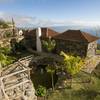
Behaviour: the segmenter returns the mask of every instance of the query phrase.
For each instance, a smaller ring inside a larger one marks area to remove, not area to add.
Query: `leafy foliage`
[[[7,56],[2,53],[0,53],[0,59],[1,67],[3,67],[10,64],[14,61],[14,57]]]
[[[45,40],[42,41],[43,45],[44,48],[49,52],[50,52],[55,48],[56,44],[55,40],[51,40],[51,39],[50,37],[47,41]]]
[[[7,37],[11,37],[12,36],[12,32],[5,32],[5,36]]]
[[[11,49],[2,47],[1,49],[0,47],[0,66],[1,68],[12,63],[12,62],[16,60],[14,59],[16,58],[9,56],[10,50]]]
[[[37,96],[41,96],[42,97],[46,95],[46,88],[40,85],[39,84],[37,91],[36,89],[36,94]]]
[[[55,67],[51,65],[48,65],[46,68],[46,69],[48,73],[54,73],[55,71]]]
[[[3,21],[5,20],[0,19],[0,27],[3,28],[9,28],[9,25],[10,23]]]
[[[97,49],[100,50],[100,44],[98,42],[97,47]]]
[[[0,48],[0,52],[1,52],[6,55],[8,55],[10,53],[11,49],[7,47],[2,47]]]
[[[77,57],[69,55],[68,55],[62,51],[61,50],[61,54],[60,55],[64,57],[64,62],[63,60],[64,68],[68,74],[69,73],[71,75],[73,75],[79,72],[81,69],[83,65],[83,60],[79,57],[77,55]]]

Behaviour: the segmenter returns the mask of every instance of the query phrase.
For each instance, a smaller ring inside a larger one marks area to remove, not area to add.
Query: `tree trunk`
[[[70,88],[72,88],[72,79],[71,77]]]
[[[0,78],[1,76],[2,68],[1,61],[0,64]]]
[[[51,74],[52,82],[52,89],[54,92],[54,80],[53,73]]]

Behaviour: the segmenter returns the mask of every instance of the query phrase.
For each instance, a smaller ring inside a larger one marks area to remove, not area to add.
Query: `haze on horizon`
[[[2,18],[6,20],[11,20],[12,16],[13,17],[18,26],[37,26],[51,26],[68,25],[74,25],[91,26],[99,26],[100,24],[100,12],[99,14],[100,8],[100,0],[0,0],[0,18]]]

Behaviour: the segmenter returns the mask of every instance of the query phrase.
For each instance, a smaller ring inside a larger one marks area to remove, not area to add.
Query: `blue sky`
[[[9,18],[14,17],[15,20],[17,24],[24,25],[26,24],[27,27],[28,23],[30,25],[35,24],[39,24],[43,23],[43,25],[51,25],[56,24],[54,25],[60,24],[64,25],[68,24],[72,24],[93,25],[100,25],[100,0],[0,0],[0,17],[2,17],[6,19],[11,19]],[[35,23],[34,22],[35,20]]]

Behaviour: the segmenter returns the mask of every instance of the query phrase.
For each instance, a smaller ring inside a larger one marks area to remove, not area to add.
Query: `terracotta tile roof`
[[[55,39],[59,39],[66,40],[77,41],[90,42],[94,41],[99,39],[99,37],[94,36],[88,33],[80,31],[81,30],[70,30],[63,32],[63,33],[58,35],[53,38]]]
[[[41,38],[42,37],[43,38],[54,37],[55,35],[59,35],[57,34],[59,33],[49,28],[41,28],[42,34]],[[26,38],[31,37],[36,37],[36,29],[32,29],[34,30],[28,30],[24,32],[24,35]]]
[[[35,32],[36,34],[36,29],[32,29],[34,30],[28,30],[24,31],[23,35],[24,35],[25,38],[37,37],[36,36]]]
[[[59,34],[58,33],[58,32],[55,31],[49,28],[41,28],[42,32],[42,37],[53,37]]]

